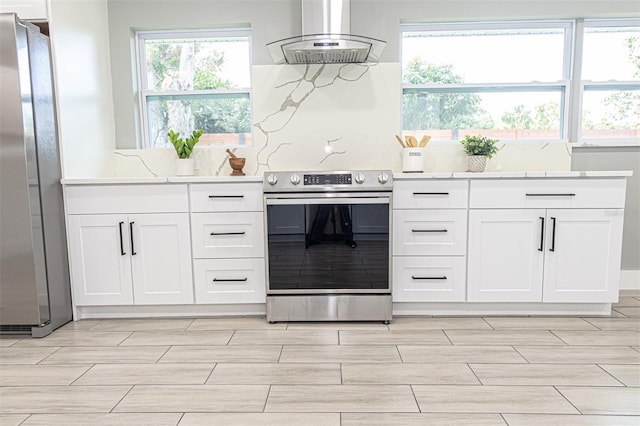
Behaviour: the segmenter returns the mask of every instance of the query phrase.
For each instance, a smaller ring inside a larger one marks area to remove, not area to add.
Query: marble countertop
[[[416,173],[393,173],[394,180],[448,179],[485,179],[508,178],[603,178],[632,176],[633,171],[526,171],[520,172],[483,172],[479,173],[465,172],[438,172]],[[263,179],[262,175],[254,176],[189,176],[181,177],[177,176],[159,177],[111,177],[89,178],[68,178],[60,180],[63,185],[110,184],[144,184],[167,183],[230,183],[234,182],[251,183],[261,183]]]

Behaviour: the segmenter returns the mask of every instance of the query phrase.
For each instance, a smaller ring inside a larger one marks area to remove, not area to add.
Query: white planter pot
[[[195,167],[194,159],[190,158],[182,159],[178,158],[175,162],[176,174],[178,176],[190,176],[194,175],[194,171]]]
[[[485,169],[487,156],[481,155],[467,156],[468,162],[468,170],[471,172],[483,172]]]

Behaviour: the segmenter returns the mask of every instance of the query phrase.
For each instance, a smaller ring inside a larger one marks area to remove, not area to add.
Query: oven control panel
[[[349,191],[391,191],[393,173],[389,170],[363,170],[361,171],[349,171],[311,172],[307,171],[287,172],[265,172],[263,180],[263,188],[265,193],[290,192],[326,192]]]

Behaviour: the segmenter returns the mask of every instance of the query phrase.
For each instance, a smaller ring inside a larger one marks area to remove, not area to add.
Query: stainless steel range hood
[[[368,37],[350,34],[350,0],[302,0],[302,35],[288,38],[267,44],[268,49],[275,63],[280,64],[356,63],[371,62],[377,62],[386,44],[384,41]]]

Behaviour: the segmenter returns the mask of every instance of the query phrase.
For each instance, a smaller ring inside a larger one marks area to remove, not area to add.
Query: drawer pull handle
[[[248,281],[248,278],[244,277],[246,278],[230,279],[221,279],[213,278],[213,282],[243,282]]]
[[[417,233],[445,233],[449,231],[446,229],[412,229],[412,232]]]
[[[449,192],[413,192],[413,195],[449,195]]]
[[[210,195],[207,197],[212,198],[242,198],[245,196],[241,195]]]
[[[235,232],[211,232],[210,234],[211,236],[226,235],[244,235],[245,233],[245,231],[239,231]]]
[[[415,280],[446,280],[447,278],[447,276],[435,277],[428,277],[412,276],[411,278]]]
[[[572,197],[577,195],[574,193],[526,193],[526,196],[533,197],[551,197],[555,196],[562,197]]]

